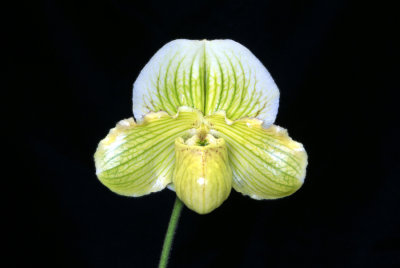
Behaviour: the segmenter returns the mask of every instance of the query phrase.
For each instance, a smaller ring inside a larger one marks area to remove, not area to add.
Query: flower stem
[[[173,239],[177,225],[183,206],[183,204],[181,200],[177,197],[176,198],[172,212],[164,242],[160,260],[159,267],[160,268],[166,268],[167,266],[169,256]]]

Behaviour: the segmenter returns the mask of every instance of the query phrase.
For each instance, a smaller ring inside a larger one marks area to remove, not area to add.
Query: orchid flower
[[[121,195],[138,197],[162,190],[167,187],[175,191],[180,200],[190,209],[200,214],[206,214],[219,207],[228,197],[232,188],[241,193],[257,200],[281,198],[292,194],[300,188],[305,178],[307,162],[307,154],[302,144],[291,139],[285,129],[273,124],[277,114],[279,103],[279,90],[266,68],[247,48],[232,40],[175,40],[167,44],[156,53],[142,70],[133,87],[133,113],[136,120],[131,118],[120,121],[99,144],[95,155],[96,173],[100,181],[112,191]]]

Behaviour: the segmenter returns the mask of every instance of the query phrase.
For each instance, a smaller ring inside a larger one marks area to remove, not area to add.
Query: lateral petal
[[[150,113],[146,115],[140,124],[136,124],[132,118],[126,119],[119,122],[99,144],[95,156],[96,173],[100,181],[112,191],[122,195],[131,196],[140,196],[164,189],[172,180],[172,176],[175,159],[174,148],[174,142],[176,138],[182,136],[190,129],[196,126],[201,116],[199,112],[192,109],[181,107],[175,117],[171,116],[164,112]]]
[[[237,191],[256,199],[274,199],[287,196],[298,190],[304,182],[306,172],[307,160],[307,154],[302,144],[292,140],[288,135],[287,131],[279,126],[273,125],[266,129],[262,127],[262,122],[257,119],[245,118],[235,121],[228,121],[224,113],[218,113],[207,118],[214,130],[214,135],[225,139],[228,145],[228,149],[229,159],[233,173],[233,188]]]

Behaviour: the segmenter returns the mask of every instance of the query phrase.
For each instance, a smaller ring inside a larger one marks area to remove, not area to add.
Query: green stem
[[[167,266],[169,256],[173,239],[177,225],[183,206],[183,204],[181,200],[177,197],[176,197],[170,220],[165,238],[161,255],[159,266],[159,268],[166,268]]]

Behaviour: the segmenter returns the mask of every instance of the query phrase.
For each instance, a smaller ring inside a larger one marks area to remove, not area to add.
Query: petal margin
[[[258,59],[244,46],[232,40],[191,40],[179,39],[168,43],[159,50],[144,67],[133,86],[133,111],[136,119],[140,122],[143,116],[150,111],[165,111],[171,115],[176,113],[177,106],[187,106],[198,109],[205,115],[210,115],[217,111],[225,111],[228,117],[233,120],[239,119],[243,117],[255,117],[262,120],[265,128],[271,125],[275,120],[279,104],[279,90],[268,71]]]
[[[227,142],[228,146],[229,159],[233,173],[233,188],[237,191],[256,199],[272,199],[281,198],[292,194],[298,190],[303,184],[306,172],[307,160],[307,154],[302,144],[292,140],[288,135],[287,131],[279,126],[273,125],[268,128],[263,128],[260,120],[253,118],[245,118],[235,121],[228,121],[224,113],[216,113],[206,119],[214,130],[214,135],[224,138]]]
[[[120,121],[99,144],[95,156],[96,173],[100,181],[113,192],[127,196],[140,196],[164,189],[172,180],[173,169],[175,160],[174,147],[174,142],[176,138],[185,135],[186,132],[197,125],[201,116],[200,112],[190,108],[181,107],[175,116],[171,116],[164,112],[149,113],[144,118],[143,122],[138,124],[131,118]]]

